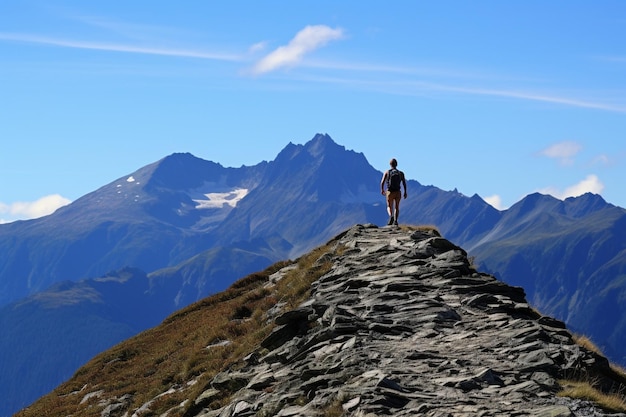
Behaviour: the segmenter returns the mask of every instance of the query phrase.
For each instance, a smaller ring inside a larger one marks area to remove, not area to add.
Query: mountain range
[[[378,184],[383,173],[370,166],[365,156],[337,144],[327,135],[320,133],[304,145],[288,144],[273,161],[232,169],[186,154],[174,154],[118,179],[43,218],[0,225],[0,397],[11,399],[0,407],[0,416],[9,415],[70,377],[78,367],[99,352],[154,325],[175,311],[227,287],[237,279],[281,260],[296,258],[356,223],[386,224],[387,215]],[[532,306],[565,321],[569,327],[592,338],[612,360],[626,364],[626,317],[623,305],[626,293],[626,210],[607,203],[599,196],[589,194],[561,201],[547,195],[531,194],[504,212],[496,210],[477,195],[471,197],[408,180],[409,196],[402,204],[401,223],[434,224],[447,239],[466,248],[478,266],[509,283],[523,287]]]
[[[522,288],[510,286],[472,267],[465,251],[442,237],[431,227],[380,227],[368,224],[354,226],[294,261],[281,262],[235,282],[230,288],[178,311],[158,325],[98,355],[57,388],[15,416],[38,417],[42,415],[100,417],[147,416],[193,417],[330,416],[487,416],[584,417],[625,416],[626,372],[610,364],[589,342],[570,333],[563,322],[541,314],[529,306]]]

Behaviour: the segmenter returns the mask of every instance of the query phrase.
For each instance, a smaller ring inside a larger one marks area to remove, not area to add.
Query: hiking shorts
[[[387,191],[386,196],[388,205],[389,204],[391,204],[393,202],[399,203],[401,199],[401,191],[399,190],[397,191]]]

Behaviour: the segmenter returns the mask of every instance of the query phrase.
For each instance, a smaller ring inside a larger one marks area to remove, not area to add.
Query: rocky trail
[[[343,248],[338,256],[328,254],[317,262],[332,261],[332,269],[313,285],[312,296],[296,309],[275,317],[277,327],[257,351],[249,355],[242,367],[219,373],[186,414],[190,416],[381,416],[610,416],[589,402],[556,396],[561,378],[588,377],[607,384],[615,384],[618,378],[610,368],[606,359],[577,345],[563,323],[538,313],[527,304],[523,290],[506,284],[473,269],[464,250],[431,232],[407,230],[403,228],[357,225],[330,242]],[[225,390],[233,391],[229,404],[216,411],[205,406]],[[285,271],[279,271],[271,279],[280,280]]]

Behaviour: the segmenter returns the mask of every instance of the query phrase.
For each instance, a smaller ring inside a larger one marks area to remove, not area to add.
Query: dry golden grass
[[[626,412],[626,402],[623,395],[616,393],[604,393],[593,386],[593,384],[589,381],[577,381],[566,380],[559,382],[563,388],[557,395],[565,397],[588,400],[593,401],[606,410],[617,412]]]
[[[559,381],[563,389],[556,395],[587,400],[595,402],[600,406],[610,411],[619,412],[626,412],[626,397],[623,392],[626,388],[623,384],[626,379],[626,372],[620,367],[616,365],[609,366],[615,373],[616,377],[612,381],[612,386],[610,390],[598,388],[601,384],[593,377],[589,375],[581,375],[575,379],[570,379]],[[603,354],[596,344],[591,341],[587,336],[574,334],[573,339],[578,345],[589,351],[602,356]]]
[[[434,225],[416,225],[402,224],[401,226],[400,224],[400,229],[406,231],[421,231],[429,233],[433,233],[436,236],[440,237],[442,236],[438,228]]]
[[[343,416],[344,412],[341,401],[337,400],[332,403],[324,410],[323,411],[323,416],[326,417],[338,417]]]
[[[602,355],[602,353],[595,343],[592,342],[587,336],[576,334],[573,335],[573,340],[580,346],[586,349],[599,355]]]
[[[611,364],[610,366],[612,370],[618,374],[621,377],[626,380],[626,368],[623,367],[615,364]]]
[[[586,349],[599,355],[603,356],[603,353],[599,347],[590,339],[586,336],[577,334],[573,334],[573,339],[577,344]],[[610,364],[611,369],[622,378],[626,380],[626,369],[616,364]]]
[[[160,397],[149,405],[150,411],[144,415],[159,415],[189,399],[194,400],[207,388],[211,379],[219,372],[230,367],[236,367],[245,356],[259,347],[260,343],[272,330],[274,321],[268,320],[265,313],[280,302],[286,303],[285,309],[296,306],[308,296],[311,283],[330,269],[331,261],[320,261],[321,256],[338,248],[321,247],[293,262],[280,262],[261,272],[252,274],[234,283],[228,290],[202,300],[171,315],[160,325],[121,343],[96,357],[76,372],[71,379],[26,409],[18,413],[16,417],[45,416],[100,416],[103,406],[99,401],[133,394],[129,409],[136,409],[174,386],[187,388]],[[293,264],[293,268],[274,287],[268,287],[269,276],[280,269]],[[229,392],[216,399],[214,406],[218,407],[227,401]],[[102,392],[81,403],[87,393]],[[183,415],[183,408],[170,415]]]

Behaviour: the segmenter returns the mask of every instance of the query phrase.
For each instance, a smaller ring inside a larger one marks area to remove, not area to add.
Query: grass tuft
[[[626,373],[623,368],[616,365],[609,365],[614,374],[609,388],[605,385],[602,389],[601,378],[599,374],[596,378],[588,374],[580,374],[574,379],[567,379],[559,381],[563,389],[557,395],[561,396],[587,400],[595,402],[601,407],[607,410],[615,412],[626,412],[626,397],[624,393],[626,377]],[[602,352],[599,348],[591,339],[586,336],[578,334],[573,334],[573,341],[583,348],[600,356],[604,356]]]
[[[574,334],[573,339],[578,345],[588,350],[597,354],[597,355],[604,356],[603,352],[601,350],[591,339],[586,336],[578,334]],[[620,379],[626,380],[626,369],[616,364],[610,364],[611,369]]]
[[[562,390],[556,395],[563,397],[567,397],[592,401],[598,404],[598,405],[606,410],[614,412],[626,412],[626,401],[623,395],[619,393],[605,393],[594,387],[591,381],[583,381],[563,380],[558,382],[562,385]]]
[[[586,349],[599,355],[602,355],[602,352],[596,344],[590,339],[586,336],[578,334],[574,334],[573,336],[573,340],[580,346]]]
[[[325,409],[323,411],[323,416],[326,417],[340,417],[344,414],[344,410],[342,404],[340,400],[335,400]]]
[[[433,235],[438,237],[442,237],[442,236],[438,228],[434,225],[416,225],[402,224],[401,226],[400,224],[400,229],[404,231],[420,231],[428,233],[432,233]]]

